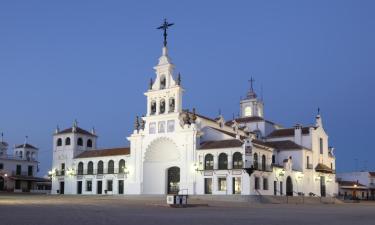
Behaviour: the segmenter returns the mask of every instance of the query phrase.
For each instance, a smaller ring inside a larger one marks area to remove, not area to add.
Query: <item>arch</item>
[[[80,136],[77,141],[77,145],[79,146],[83,146],[83,140]]]
[[[71,144],[71,141],[70,137],[67,137],[65,140],[65,145],[68,146]]]
[[[206,154],[204,160],[204,169],[207,170],[213,170],[214,168],[214,162],[213,155],[211,154]]]
[[[93,145],[92,141],[93,140],[89,139],[87,141],[87,147],[91,148]]]
[[[108,169],[107,167],[108,173],[109,174],[114,174],[114,161],[112,160],[111,159],[108,163]]]
[[[119,173],[125,173],[125,167],[126,169],[125,164],[125,160],[123,159],[122,158],[119,162]]]
[[[180,174],[180,168],[175,166],[173,167],[168,168],[167,173],[167,193],[170,194],[178,194],[179,192]]]
[[[253,158],[253,165],[254,169],[258,169],[258,154],[256,153],[254,153]]]
[[[23,158],[23,151],[20,151],[19,153],[19,157],[22,158]]]
[[[262,158],[262,163],[261,161],[262,166],[262,170],[265,171],[266,171],[266,157],[263,153]]]
[[[93,166],[93,162],[91,161],[88,162],[87,170],[87,174],[93,174],[93,169],[94,171]]]
[[[78,164],[77,175],[83,175],[84,166],[83,162],[79,162]]]
[[[233,169],[242,169],[243,167],[243,163],[242,154],[239,152],[235,152],[233,155]]]
[[[36,160],[36,153],[34,151],[31,155],[31,159],[34,160]]]
[[[152,115],[156,114],[156,101],[154,100],[152,101],[151,102],[150,108],[151,106],[150,110],[150,114]]]
[[[223,153],[219,154],[219,169],[228,169],[228,157],[226,153]]]
[[[144,161],[147,162],[165,162],[178,161],[180,158],[180,154],[178,150],[177,146],[171,139],[167,138],[158,138],[151,142],[151,143],[146,149],[145,153],[144,154]]]
[[[174,112],[175,110],[175,100],[172,96],[170,99],[169,97],[169,112]]]
[[[166,79],[165,75],[161,75],[160,78],[160,89],[165,89],[166,87]]]
[[[160,100],[159,111],[160,115],[161,114],[165,113],[165,101],[166,100],[162,99]]]
[[[97,174],[103,174],[104,172],[104,165],[103,161],[100,160],[98,163],[97,168],[98,166],[97,170]]]
[[[288,176],[286,180],[286,195],[289,196],[293,196],[293,184],[292,180],[290,176]]]
[[[30,152],[28,150],[26,153],[26,158],[29,162],[30,158]]]
[[[63,139],[59,138],[57,140],[56,146],[62,146],[62,140]]]

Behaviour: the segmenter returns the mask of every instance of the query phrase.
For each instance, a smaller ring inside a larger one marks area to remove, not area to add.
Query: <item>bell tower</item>
[[[259,99],[258,98],[253,88],[253,83],[256,81],[252,78],[249,80],[250,84],[250,89],[247,94],[245,99],[240,100],[240,115],[242,118],[245,117],[263,117],[264,116],[263,111],[264,108],[263,101]]]
[[[176,80],[175,80],[173,76],[175,67],[171,61],[168,55],[167,40],[166,41],[167,33],[167,29],[174,24],[173,23],[169,23],[165,20],[162,26],[157,29],[164,29],[164,44],[162,50],[162,54],[159,58],[158,64],[154,67],[156,75],[155,80],[151,79],[149,89],[145,94],[147,97],[147,116],[161,115],[165,114],[174,113],[178,113],[182,111],[182,96],[183,90],[181,86],[181,77],[179,73]]]

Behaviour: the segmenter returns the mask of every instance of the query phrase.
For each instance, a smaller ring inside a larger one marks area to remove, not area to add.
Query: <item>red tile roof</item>
[[[241,147],[243,143],[243,142],[237,139],[231,139],[227,140],[211,141],[208,141],[201,143],[201,145],[199,149],[213,149],[228,148]]]
[[[370,177],[371,176],[374,176],[375,178],[375,172],[369,172]]]
[[[267,136],[270,137],[281,137],[290,136],[294,136],[294,133],[295,129],[293,128],[287,128],[283,129],[279,129],[275,130]],[[303,127],[302,130],[302,134],[305,135],[309,134],[310,127]]]
[[[27,144],[23,144],[15,146],[15,148],[24,148],[37,149],[37,148],[30,144],[26,143]]]
[[[350,181],[338,180],[339,185],[342,186],[353,186],[354,188],[354,185],[365,187],[366,187],[365,185],[361,184],[356,181]]]
[[[308,149],[304,147],[295,143],[295,142],[288,140],[284,140],[286,141],[275,141],[263,142],[267,145],[279,150],[295,150]]]
[[[93,134],[90,132],[79,127],[76,127],[75,133],[77,133],[91,136],[95,136],[97,135]],[[61,134],[74,133],[73,131],[73,127],[69,128],[68,128],[57,133],[57,134]]]
[[[128,147],[122,147],[118,148],[105,149],[93,150],[87,150],[75,157],[76,158],[85,158],[98,157],[113,156],[122,155],[126,155],[130,154],[130,148]]]

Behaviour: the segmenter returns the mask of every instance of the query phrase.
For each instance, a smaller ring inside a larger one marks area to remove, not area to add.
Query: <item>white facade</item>
[[[25,143],[20,145],[15,145],[11,154],[8,154],[8,145],[1,137],[0,144],[0,191],[25,192],[32,192],[36,190],[38,182],[45,182],[48,180],[41,178],[37,177],[38,167],[38,149],[25,141]]]
[[[263,102],[259,100],[252,89],[246,98],[240,101],[241,117],[231,121],[225,121],[223,117],[213,119],[197,114],[194,109],[190,111],[182,110],[183,91],[180,76],[174,77],[174,66],[169,58],[167,48],[164,46],[159,62],[155,67],[156,79],[151,81],[149,89],[145,94],[147,109],[146,116],[136,119],[134,132],[127,138],[130,142],[129,148],[108,149],[102,150],[96,148],[96,136],[94,132],[88,132],[76,126],[62,131],[57,130],[54,137],[53,168],[51,172],[53,179],[53,193],[78,194],[152,194],[161,195],[178,192],[193,195],[230,195],[234,194],[249,195],[299,195],[332,196],[337,193],[337,185],[335,181],[335,160],[332,148],[328,148],[328,136],[323,127],[321,116],[317,116],[315,126],[303,127],[299,125],[286,129],[274,123],[264,119]],[[97,172],[101,160],[104,165],[103,171]],[[109,163],[112,159],[115,166],[113,171]],[[85,144],[89,139],[92,143],[91,148]],[[77,144],[80,137],[83,141],[83,146]],[[67,138],[71,138],[69,144],[64,143]]]

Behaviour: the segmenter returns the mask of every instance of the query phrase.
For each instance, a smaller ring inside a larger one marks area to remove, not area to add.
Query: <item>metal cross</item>
[[[167,45],[167,29],[171,26],[175,24],[173,23],[168,23],[166,19],[164,19],[164,23],[156,29],[161,29],[165,32],[163,34],[164,38],[164,42],[163,43],[165,48]]]
[[[251,77],[250,81],[249,79],[250,85],[250,90],[253,91],[253,83],[256,81]]]

